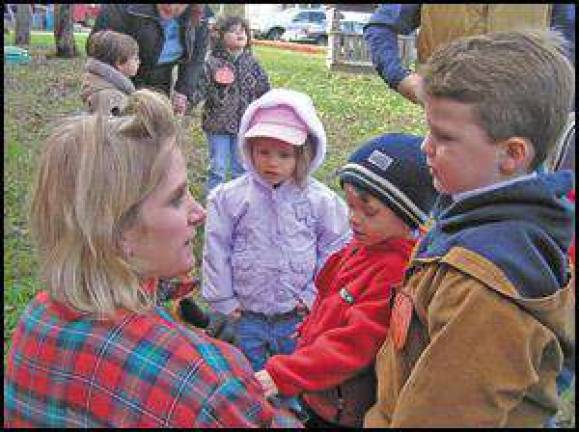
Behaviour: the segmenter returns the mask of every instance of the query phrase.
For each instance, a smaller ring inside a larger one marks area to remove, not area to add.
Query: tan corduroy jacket
[[[460,37],[482,34],[491,32],[529,28],[548,29],[551,15],[551,4],[472,4],[425,4],[421,6],[421,21],[420,30],[417,40],[418,63],[425,63],[438,46],[448,43]]]
[[[402,288],[410,297],[414,306],[404,345],[397,351],[391,336],[386,340],[377,357],[376,370],[378,380],[377,403],[366,413],[364,427],[497,427],[540,427],[558,410],[556,380],[565,356],[574,351],[574,276],[565,288],[548,297],[529,299],[520,296],[501,270],[480,255],[461,247],[454,247],[442,257],[414,260]]]

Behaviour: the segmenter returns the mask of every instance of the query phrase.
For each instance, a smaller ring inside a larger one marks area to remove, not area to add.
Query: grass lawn
[[[37,264],[27,225],[28,202],[32,180],[36,170],[36,159],[40,142],[49,132],[54,121],[68,114],[83,109],[79,94],[84,57],[66,60],[52,58],[50,54],[54,51],[52,34],[33,33],[31,51],[33,59],[29,65],[4,67],[4,354],[9,349],[11,336],[18,318],[26,304],[41,287],[37,279]],[[389,89],[377,75],[358,75],[328,72],[323,54],[312,55],[266,47],[254,47],[254,53],[268,73],[273,87],[288,87],[307,93],[312,97],[328,135],[328,149],[326,162],[314,175],[338,191],[338,186],[333,174],[344,162],[353,149],[369,138],[388,132],[425,133],[425,125],[421,108],[411,104]],[[192,193],[203,202],[202,191],[206,176],[207,150],[205,139],[200,129],[200,111],[196,109],[183,120],[186,129],[184,144]],[[575,426],[574,388],[566,396],[560,425]],[[85,34],[77,34],[77,44],[84,56]],[[202,235],[199,231],[195,252],[200,262]],[[5,36],[5,44],[12,44],[13,34]]]

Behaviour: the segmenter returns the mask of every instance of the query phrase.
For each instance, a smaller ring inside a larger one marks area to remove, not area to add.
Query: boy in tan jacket
[[[564,55],[560,36],[543,31],[497,32],[458,40],[437,51],[427,63],[421,89],[429,132],[422,145],[438,191],[443,195],[435,209],[432,227],[416,248],[401,286],[393,297],[390,334],[377,356],[376,371],[378,380],[377,403],[366,413],[364,427],[541,427],[559,409],[556,379],[563,367],[574,367],[574,275],[566,254],[573,235],[574,208],[565,196],[574,185],[571,171],[541,174],[535,171],[550,153],[563,127],[574,96],[574,69]]]
[[[87,54],[89,58],[85,66],[85,72],[82,82],[81,97],[90,114],[98,111],[108,114],[118,114],[126,105],[128,96],[136,90],[130,78],[136,75],[140,64],[139,55],[139,48],[135,39],[128,35],[109,30],[103,30],[91,35],[87,47]]]

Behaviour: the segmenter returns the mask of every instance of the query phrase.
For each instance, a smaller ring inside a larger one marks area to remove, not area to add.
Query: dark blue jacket
[[[397,34],[409,35],[420,26],[420,16],[421,4],[383,4],[374,12],[364,30],[364,37],[371,55],[372,61],[382,79],[392,88],[396,88],[402,79],[410,74],[410,70],[402,65],[398,51]],[[561,32],[568,41],[568,56],[574,65],[575,59],[575,4],[553,4],[551,19],[551,27]]]
[[[423,258],[445,255],[451,248],[459,246],[479,254],[499,267],[523,298],[541,298],[552,294],[567,283],[570,274],[568,252],[574,233],[574,205],[566,198],[573,185],[573,174],[569,171],[561,171],[551,174],[539,174],[534,178],[465,198],[454,203],[448,195],[442,195],[433,212],[435,223],[420,244],[416,257]]]

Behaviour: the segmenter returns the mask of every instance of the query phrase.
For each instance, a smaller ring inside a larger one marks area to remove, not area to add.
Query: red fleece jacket
[[[304,392],[311,392],[332,388],[352,377],[372,363],[387,334],[390,316],[389,299],[392,286],[401,280],[415,241],[397,238],[388,240],[378,245],[367,248],[354,240],[341,250],[332,255],[318,274],[315,282],[318,289],[318,294],[310,313],[298,330],[300,336],[295,352],[290,355],[275,355],[270,358],[265,367],[277,386],[281,394],[291,396]],[[353,296],[353,303],[349,304],[339,293],[343,287]]]

